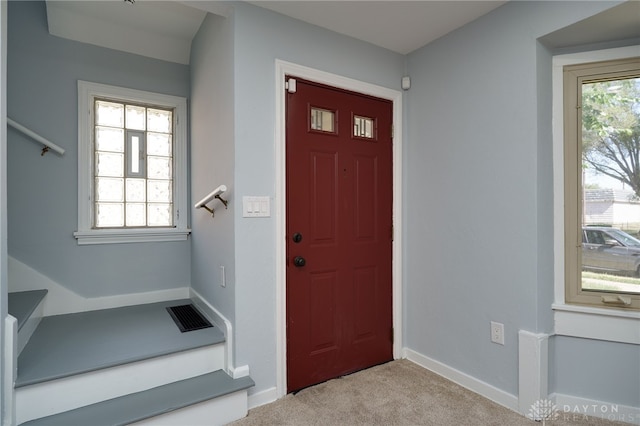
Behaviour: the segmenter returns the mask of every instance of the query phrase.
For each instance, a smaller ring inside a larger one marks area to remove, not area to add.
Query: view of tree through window
[[[582,259],[582,290],[589,290],[633,294],[640,294],[640,75],[605,81],[590,82],[582,84]]]

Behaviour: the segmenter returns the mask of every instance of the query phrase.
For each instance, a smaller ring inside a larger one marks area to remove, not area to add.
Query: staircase
[[[17,425],[45,425],[86,426],[140,424],[166,425],[222,425],[245,416],[247,412],[247,390],[255,384],[249,377],[232,378],[226,372],[228,354],[224,332],[214,323],[211,327],[182,332],[168,311],[168,307],[195,304],[192,299],[184,299],[38,318],[47,291],[9,293],[9,312],[18,319],[18,352],[14,399]]]

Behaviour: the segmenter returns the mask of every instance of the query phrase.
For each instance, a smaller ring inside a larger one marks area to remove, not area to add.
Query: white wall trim
[[[4,347],[2,355],[3,368],[4,373],[2,387],[2,394],[4,410],[2,421],[2,425],[8,426],[12,426],[16,424],[16,411],[14,385],[17,375],[17,359],[18,355],[17,346],[17,321],[15,317],[7,315],[4,326]]]
[[[237,367],[229,368],[229,373],[232,378],[235,379],[243,377],[248,377],[250,374],[250,370],[248,365],[244,365]]]
[[[395,360],[402,356],[403,317],[402,290],[402,188],[402,149],[403,137],[402,92],[311,68],[276,59],[275,86],[276,91],[275,160],[275,175],[276,261],[276,340],[276,386],[278,396],[286,395],[286,243],[285,239],[286,229],[286,191],[285,172],[286,168],[285,153],[286,129],[285,102],[285,75],[292,75],[320,83],[393,101],[393,120],[394,128],[393,151],[393,218],[394,232],[392,273],[393,277],[393,316],[394,338],[393,353]]]
[[[571,305],[554,304],[555,335],[559,335],[628,343],[640,345],[640,312],[634,311],[617,311],[612,309],[587,307]]]
[[[249,365],[234,367],[234,360],[233,352],[234,344],[234,336],[232,323],[212,305],[205,300],[195,289],[190,288],[190,297],[198,308],[202,309],[207,317],[222,331],[225,337],[225,359],[224,366],[225,372],[235,379],[242,377],[249,376]]]
[[[271,388],[249,395],[248,400],[248,405],[249,409],[251,409],[273,402],[277,400],[280,396],[276,387],[271,387]]]
[[[640,424],[640,407],[635,407],[577,397],[564,394],[555,393],[550,395],[550,399],[555,402],[557,408],[560,414],[559,420],[566,420],[567,422],[584,421],[584,416],[596,417],[603,418],[607,420],[624,422],[636,425]]]
[[[405,358],[457,384],[488,399],[513,411],[519,412],[519,408],[518,397],[508,393],[478,379],[410,349],[406,348],[404,350]]]
[[[9,255],[8,260],[9,292],[32,290],[47,289],[48,293],[43,302],[43,316],[47,316],[134,305],[189,298],[189,288],[185,287],[149,292],[126,294],[93,298],[86,298],[72,291],[47,277],[34,269],[14,258]]]
[[[519,412],[524,415],[528,415],[532,406],[536,401],[548,398],[548,379],[549,375],[548,364],[548,344],[549,334],[544,334],[532,333],[521,329],[518,334],[519,339],[518,342],[519,346],[518,357],[519,366],[518,371],[519,378],[518,385]]]

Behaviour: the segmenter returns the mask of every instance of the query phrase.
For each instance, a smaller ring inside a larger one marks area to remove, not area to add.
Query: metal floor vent
[[[166,308],[167,310],[182,333],[196,330],[213,327],[212,324],[197,311],[193,304],[185,305],[169,307]]]

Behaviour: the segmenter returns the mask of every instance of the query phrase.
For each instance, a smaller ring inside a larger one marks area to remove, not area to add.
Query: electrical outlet
[[[491,341],[498,344],[503,345],[504,345],[504,325],[501,323],[491,321]]]

